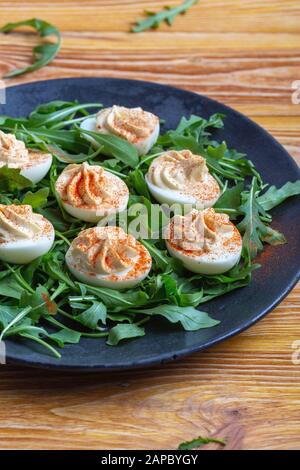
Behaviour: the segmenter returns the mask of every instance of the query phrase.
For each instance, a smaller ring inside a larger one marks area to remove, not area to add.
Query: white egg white
[[[72,206],[61,199],[61,203],[64,209],[72,216],[80,220],[87,222],[95,223],[99,222],[103,218],[107,216],[115,214],[115,213],[124,211],[127,207],[129,195],[126,199],[125,197],[117,210],[111,209],[112,210],[105,209],[101,210],[101,208],[95,209],[90,209]]]
[[[31,262],[35,259],[47,253],[51,248],[53,244],[55,236],[54,228],[47,236],[43,235],[41,237],[35,238],[31,240],[14,240],[0,243],[0,259],[5,262],[16,264],[27,264]]]
[[[80,127],[81,129],[93,132],[97,132],[96,124],[97,124],[96,118],[87,118],[81,122]],[[91,136],[86,134],[84,134],[84,138],[92,143],[94,147],[99,147],[99,143]]]
[[[176,203],[181,205],[188,204],[195,204],[200,205],[198,200],[194,197],[190,195],[182,193],[182,192],[169,189],[160,188],[157,186],[152,184],[146,174],[145,180],[149,190],[154,199],[156,199],[159,203],[171,205]],[[210,207],[214,205],[218,198],[217,196],[215,199],[208,202],[203,203],[202,206],[204,208]]]
[[[35,163],[21,170],[20,174],[28,179],[32,181],[32,183],[36,184],[44,178],[48,172],[52,164],[52,156],[49,154],[48,158],[44,158],[42,161],[38,161]]]
[[[186,269],[197,274],[210,275],[222,274],[229,270],[233,267],[239,262],[241,254],[242,247],[241,246],[234,252],[225,252],[213,258],[212,257],[211,253],[209,254],[204,253],[199,256],[193,255],[188,252],[187,253],[182,250],[178,249],[172,245],[166,240],[166,245],[169,252],[172,256],[178,259],[182,262]]]
[[[153,131],[149,136],[149,137],[137,143],[132,144],[136,147],[139,155],[146,155],[155,144],[159,136],[160,130],[160,125],[158,121]]]

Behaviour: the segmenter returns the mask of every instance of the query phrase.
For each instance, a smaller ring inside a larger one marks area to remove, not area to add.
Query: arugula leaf
[[[38,257],[30,263],[24,266],[21,271],[22,272],[22,276],[29,285],[31,285],[33,280],[34,275],[39,267],[41,263],[42,257]]]
[[[155,262],[158,269],[164,272],[168,269],[172,263],[173,259],[168,254],[167,250],[161,251],[163,250],[158,249],[154,244],[147,240],[141,240],[141,243],[147,248]]]
[[[144,176],[141,170],[139,169],[135,169],[135,170],[131,172],[128,176],[128,185],[132,186],[137,193],[138,194],[150,200],[151,198]]]
[[[8,168],[8,166],[2,166],[0,169],[0,191],[11,192],[17,190],[21,190],[32,186],[32,182],[28,179],[21,175],[21,170],[16,168]]]
[[[154,316],[158,315],[162,316],[172,323],[176,323],[180,322],[183,328],[187,331],[196,331],[200,329],[213,327],[219,324],[220,322],[209,317],[208,313],[197,310],[193,307],[181,307],[174,305],[162,305],[148,309],[135,309],[135,313],[142,313],[148,316]]]
[[[0,295],[6,297],[10,297],[16,299],[20,299],[21,296],[24,289],[17,281],[13,275],[9,275],[2,279],[0,281]]]
[[[9,335],[9,331],[11,334],[11,329],[16,325],[23,325],[31,322],[26,317],[31,310],[31,306],[21,309],[12,309],[8,310],[7,306],[3,306],[3,311],[0,310],[0,321],[3,326],[0,337],[0,341],[5,337]]]
[[[185,278],[181,279],[173,273],[169,274],[163,274],[162,277],[163,285],[166,295],[166,299],[171,303],[179,306],[180,307],[197,307],[201,301],[203,297],[203,289],[201,286],[194,289],[194,285],[189,285],[187,289],[187,285],[190,284]]]
[[[11,322],[13,320],[23,311],[23,308],[15,307],[17,306],[0,305],[0,325],[3,329],[7,327]]]
[[[49,110],[49,104],[51,107],[51,103],[49,103],[48,107],[43,106],[32,112],[29,117],[28,126],[36,128],[44,126],[50,128],[54,125],[60,122],[64,122],[71,116],[79,111],[85,110],[89,108],[96,108],[98,109],[102,107],[102,103],[89,103],[83,104],[64,102],[55,102],[57,103],[61,103],[60,106],[57,105],[55,110],[51,112],[45,112],[45,110]]]
[[[20,328],[18,332],[18,330],[13,333],[16,334],[16,333],[23,338],[31,340],[39,344],[51,352],[53,356],[59,359],[61,358],[61,354],[54,348],[43,339],[44,335],[47,339],[48,335],[48,334],[46,330],[42,328],[28,325]]]
[[[84,285],[88,292],[92,293],[96,296],[100,298],[107,307],[108,311],[118,312],[131,308],[138,307],[146,304],[149,298],[147,294],[141,290],[130,290],[123,292],[108,288],[100,287],[95,287],[87,285]]]
[[[85,161],[94,159],[94,158],[100,154],[101,150],[101,148],[98,149],[94,152],[90,154],[82,153],[74,154],[70,153],[65,150],[64,150],[57,145],[55,144],[46,144],[44,143],[45,150],[52,154],[54,156],[55,156],[58,161],[63,163],[72,164],[77,163],[75,164],[81,163]]]
[[[238,211],[241,204],[241,194],[244,188],[244,184],[245,183],[241,182],[230,188],[226,188],[226,189],[215,204],[213,209],[220,209],[220,212],[224,212],[230,215],[230,217],[232,220],[236,219],[239,213]]]
[[[0,115],[0,126],[3,130],[7,129],[8,130],[13,130],[19,126],[20,125],[25,124],[29,121],[27,119],[23,118],[15,118],[8,116],[4,115]]]
[[[44,187],[33,193],[30,191],[25,194],[23,199],[22,204],[26,204],[31,205],[33,209],[37,209],[42,207],[47,203],[47,199],[49,195],[49,188]]]
[[[31,19],[14,23],[8,23],[0,29],[1,32],[8,33],[14,29],[23,26],[30,26],[36,30],[42,38],[53,35],[56,36],[56,43],[50,43],[40,44],[34,47],[33,52],[34,62],[32,65],[19,69],[13,71],[5,75],[5,78],[11,78],[25,73],[32,72],[41,68],[51,62],[57,54],[60,48],[61,42],[61,36],[59,30],[49,23],[37,18],[33,18]]]
[[[36,114],[43,114],[47,115],[55,112],[66,107],[69,107],[78,104],[78,103],[79,102],[75,101],[54,100],[52,100],[52,101],[40,104],[28,115],[32,116]]]
[[[32,306],[32,312],[29,316],[36,322],[41,316],[49,315],[55,315],[57,311],[57,306],[54,301],[51,300],[48,292],[46,288],[42,286],[39,286],[34,293],[30,293],[24,290],[20,299],[20,307],[24,308],[27,306]]]
[[[267,191],[262,195],[257,198],[257,201],[264,210],[268,211],[279,205],[287,199],[287,198],[298,195],[300,194],[300,180],[293,182],[288,182],[280,188],[276,188],[274,185],[269,187]]]
[[[81,136],[87,135],[92,137],[101,148],[101,153],[107,156],[113,157],[121,161],[127,165],[133,168],[137,166],[139,162],[138,152],[134,146],[129,142],[114,135],[108,134],[107,135],[81,129],[79,131]]]
[[[213,128],[220,129],[224,127],[223,118],[224,120],[225,115],[217,113],[210,116],[208,120],[207,120],[202,117],[195,115],[191,115],[189,119],[183,117],[177,127],[175,132],[182,134],[186,133],[187,131],[195,135],[199,141],[201,137],[208,128]]]
[[[23,126],[21,131],[19,128],[16,133],[17,138],[23,140],[27,145],[40,143],[49,144],[48,150],[52,153],[51,148],[56,146],[62,149],[62,153],[71,152],[75,154],[82,153],[89,154],[90,144],[85,139],[81,137],[77,130],[45,129],[47,128],[29,128],[26,123],[27,127]]]
[[[81,338],[82,334],[80,332],[67,328],[66,328],[59,330],[60,331],[48,335],[48,338],[57,343],[58,346],[62,348],[67,344],[78,344]]]
[[[182,4],[176,7],[171,8],[166,6],[163,11],[156,13],[146,10],[145,13],[148,17],[147,19],[136,21],[136,26],[131,28],[131,32],[138,33],[150,29],[154,29],[158,28],[160,24],[164,22],[170,26],[172,25],[177,15],[183,14],[190,8],[198,2],[198,0],[185,0]]]
[[[132,338],[144,336],[145,332],[144,328],[141,327],[135,324],[118,324],[109,331],[109,335],[107,340],[107,344],[111,346],[113,346],[117,345],[121,341]]]
[[[68,225],[64,220],[62,216],[60,211],[56,208],[52,208],[46,207],[48,208],[39,208],[38,212],[46,218],[53,224],[54,228],[60,232],[64,232],[68,229]]]
[[[199,437],[190,441],[185,442],[181,443],[178,447],[178,450],[190,450],[201,447],[204,445],[211,443],[216,443],[221,445],[225,447],[226,443],[223,439],[207,438],[200,436]]]
[[[97,302],[93,301],[92,306],[86,310],[78,315],[74,317],[76,321],[80,323],[86,327],[93,330],[97,329],[100,320],[105,326],[106,322],[107,310],[106,305],[101,302]]]
[[[258,190],[257,180],[254,176],[251,186],[250,191],[243,193],[242,198],[243,202],[238,211],[243,214],[243,218],[237,227],[244,235],[243,238],[243,248],[245,259],[249,261],[255,257],[259,251],[263,250],[263,241],[273,245],[282,244],[286,242],[284,236],[279,232],[273,229],[262,220],[262,216],[268,218],[268,215],[258,202],[257,198]]]

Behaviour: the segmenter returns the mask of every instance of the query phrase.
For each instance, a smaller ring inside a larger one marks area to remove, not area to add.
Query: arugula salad
[[[300,193],[300,181],[288,182],[280,188],[268,185],[247,156],[214,139],[214,130],[223,128],[225,116],[216,113],[207,119],[199,116],[182,117],[176,129],[161,131],[159,117],[140,108],[126,108],[119,106],[104,109],[100,103],[64,102],[59,100],[37,106],[28,117],[14,118],[0,114],[0,339],[29,340],[42,346],[48,353],[61,358],[60,348],[67,344],[79,343],[82,337],[93,338],[113,346],[126,339],[144,336],[152,316],[190,332],[216,326],[219,322],[205,313],[205,303],[249,284],[254,270],[260,267],[254,260],[265,244],[275,245],[286,243],[284,235],[272,228],[272,209],[287,199]]]

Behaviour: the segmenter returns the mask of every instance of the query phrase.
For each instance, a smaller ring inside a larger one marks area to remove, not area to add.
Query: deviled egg
[[[148,250],[131,235],[126,233],[123,229],[113,226],[107,226],[105,227],[95,227],[84,230],[73,241],[66,255],[66,262],[69,269],[74,276],[80,281],[91,285],[108,287],[113,289],[132,288],[145,279],[151,268],[152,260]]]
[[[41,215],[33,212],[31,205],[4,205],[0,204],[0,259],[5,262],[17,264],[25,264],[29,263],[38,257],[47,253],[51,248],[54,241],[55,235],[54,229],[51,223]]]
[[[60,175],[57,180],[55,186],[58,195],[65,210],[72,216],[87,222],[97,222],[102,218],[122,211],[126,209],[128,203],[129,191],[126,185],[120,178],[105,170],[100,165],[90,165],[86,162],[79,164],[72,164],[67,166]]]
[[[52,155],[50,154],[33,149],[26,148],[24,142],[19,140],[12,134],[6,134],[2,131],[0,131],[0,168],[6,165],[10,168],[21,169],[20,174],[30,180],[35,184],[42,180],[50,169],[52,162]]]
[[[130,108],[114,105],[114,106],[100,110],[95,118],[86,118],[81,124],[81,128],[85,130],[97,132],[104,134],[113,134],[128,141],[135,146],[140,156],[141,155],[147,154],[152,147],[156,143],[160,130],[160,125],[159,118],[155,115],[146,111],[139,107],[135,108]],[[92,136],[85,136],[92,142],[94,141]]]
[[[149,190],[154,198],[161,203],[171,204],[175,203],[182,204],[196,204],[201,207],[205,208],[213,206],[219,197],[221,193],[218,183],[209,172],[204,158],[198,155],[194,155],[188,150],[183,150],[179,151],[168,151],[153,160],[145,177]]]
[[[184,266],[191,272],[207,275],[221,274],[229,270],[239,262],[242,250],[242,239],[240,233],[233,223],[230,222],[228,215],[216,212],[211,208],[200,211],[194,209],[186,216],[174,216],[169,225],[165,230],[166,245],[170,254],[183,262]]]

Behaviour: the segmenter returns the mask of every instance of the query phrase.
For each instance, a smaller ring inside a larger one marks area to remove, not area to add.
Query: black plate
[[[104,340],[82,339],[79,345],[66,346],[62,351],[62,358],[58,360],[49,356],[32,345],[6,340],[8,362],[17,363],[47,368],[87,370],[123,369],[160,363],[206,348],[224,340],[246,329],[272,310],[288,293],[299,279],[300,253],[300,206],[298,198],[292,198],[280,207],[273,211],[275,228],[283,231],[289,244],[276,247],[267,247],[259,259],[263,264],[263,268],[255,272],[251,285],[205,304],[202,308],[221,321],[217,327],[197,332],[186,332],[163,321],[153,321],[147,328],[146,337],[124,343],[117,347],[106,346]],[[193,113],[206,117],[214,113],[226,113],[225,130],[219,132],[218,139],[226,139],[228,145],[246,153],[254,162],[266,181],[279,186],[289,180],[294,181],[300,177],[299,169],[283,147],[264,130],[246,117],[222,104],[203,96],[166,86],[139,81],[99,78],[76,78],[37,82],[9,88],[7,92],[7,104],[0,107],[0,113],[15,116],[26,115],[39,104],[55,99],[70,100],[76,99],[80,102],[100,102],[107,106],[118,104],[130,107],[141,106],[165,119],[167,127],[174,128],[182,116],[188,116]]]

